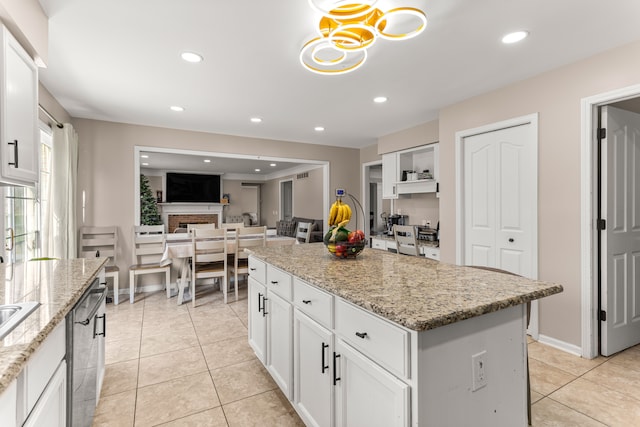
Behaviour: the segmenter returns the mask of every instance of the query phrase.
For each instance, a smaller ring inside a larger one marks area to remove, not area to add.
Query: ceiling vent
[[[300,173],[296,175],[297,180],[298,179],[302,179],[307,178],[309,177],[309,173],[307,172],[302,172],[304,173]]]

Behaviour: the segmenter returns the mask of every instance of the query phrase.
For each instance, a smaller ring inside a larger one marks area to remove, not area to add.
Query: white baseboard
[[[576,345],[565,342],[552,337],[547,336],[542,334],[539,334],[538,342],[542,343],[574,355],[581,357],[582,353],[581,347]]]

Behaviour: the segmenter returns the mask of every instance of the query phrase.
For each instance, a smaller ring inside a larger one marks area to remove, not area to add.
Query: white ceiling
[[[318,17],[305,0],[39,0],[49,18],[49,67],[40,71],[41,82],[73,117],[356,148],[374,144],[377,138],[436,118],[440,108],[640,38],[640,0],[379,0],[378,7],[384,11],[401,5],[424,9],[430,22],[425,32],[412,40],[393,42],[382,39],[369,49],[369,60],[360,70],[341,76],[319,76],[304,69],[297,58],[301,47],[313,34]],[[505,33],[522,28],[532,35],[517,45],[502,45],[499,40]],[[197,51],[206,59],[200,64],[188,64],[179,58],[183,50]],[[382,95],[389,97],[387,104],[373,104],[372,97]],[[172,104],[186,107],[180,114],[168,110]],[[253,116],[263,117],[262,124],[253,124],[248,119]],[[312,129],[319,124],[327,129],[321,134]]]

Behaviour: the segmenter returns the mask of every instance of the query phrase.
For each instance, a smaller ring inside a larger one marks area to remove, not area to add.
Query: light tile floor
[[[93,426],[303,426],[302,422],[247,344],[247,304],[246,289],[240,288],[240,301],[223,304],[220,292],[211,292],[198,297],[195,310],[189,302],[177,307],[175,297],[167,300],[163,291],[136,295],[136,304],[107,305],[106,374]],[[536,342],[529,342],[533,426],[640,426],[640,345],[612,357],[585,360]]]

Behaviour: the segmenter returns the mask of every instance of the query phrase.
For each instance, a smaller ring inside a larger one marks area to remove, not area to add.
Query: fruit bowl
[[[325,245],[330,254],[338,258],[344,259],[355,258],[360,254],[366,245],[364,240],[356,242],[341,241],[332,243],[325,243]]]

